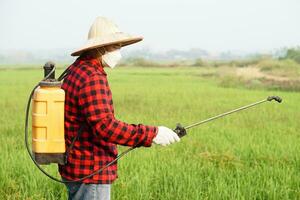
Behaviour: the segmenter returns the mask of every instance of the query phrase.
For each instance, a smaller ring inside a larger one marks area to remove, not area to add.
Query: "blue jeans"
[[[110,200],[110,195],[111,185],[109,184],[95,184],[75,183],[65,183],[66,186],[68,191],[68,200]]]

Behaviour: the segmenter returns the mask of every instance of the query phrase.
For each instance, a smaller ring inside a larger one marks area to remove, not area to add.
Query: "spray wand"
[[[251,104],[235,109],[221,114],[215,116],[190,125],[183,127],[179,122],[177,125],[174,131],[175,132],[176,132],[179,137],[182,137],[186,135],[186,130],[200,125],[223,117],[239,111],[244,110],[257,105],[260,104],[267,102],[272,102],[270,101],[274,100],[279,103],[283,102],[282,101],[282,99],[278,96],[269,96],[268,98]]]

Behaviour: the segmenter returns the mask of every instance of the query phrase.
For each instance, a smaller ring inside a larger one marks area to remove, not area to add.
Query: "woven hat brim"
[[[107,36],[105,37],[88,40],[86,44],[72,53],[71,56],[80,56],[83,52],[97,48],[107,46],[116,44],[120,44],[121,46],[122,47],[136,43],[144,39],[142,38],[144,37],[136,36],[132,36],[128,34],[120,32],[119,33],[115,33]]]

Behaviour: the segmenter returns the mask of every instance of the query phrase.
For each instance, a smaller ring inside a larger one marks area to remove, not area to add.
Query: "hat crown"
[[[88,35],[88,39],[84,45],[70,54],[73,56],[79,56],[84,52],[93,49],[105,46],[118,44],[122,47],[136,43],[142,40],[143,38],[144,37],[137,36],[133,36],[127,33],[121,32],[116,24],[112,21],[104,17],[97,17],[96,19],[90,28]]]
[[[107,18],[103,17],[97,17],[91,27],[88,34],[88,38],[89,40],[92,39],[100,38],[104,36],[116,33],[120,31],[116,24],[111,20]]]

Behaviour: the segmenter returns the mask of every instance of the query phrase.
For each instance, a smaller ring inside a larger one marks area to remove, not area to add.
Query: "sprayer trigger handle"
[[[186,135],[187,133],[186,134],[186,129],[179,123],[177,123],[176,128],[175,127],[174,131],[180,138]]]

